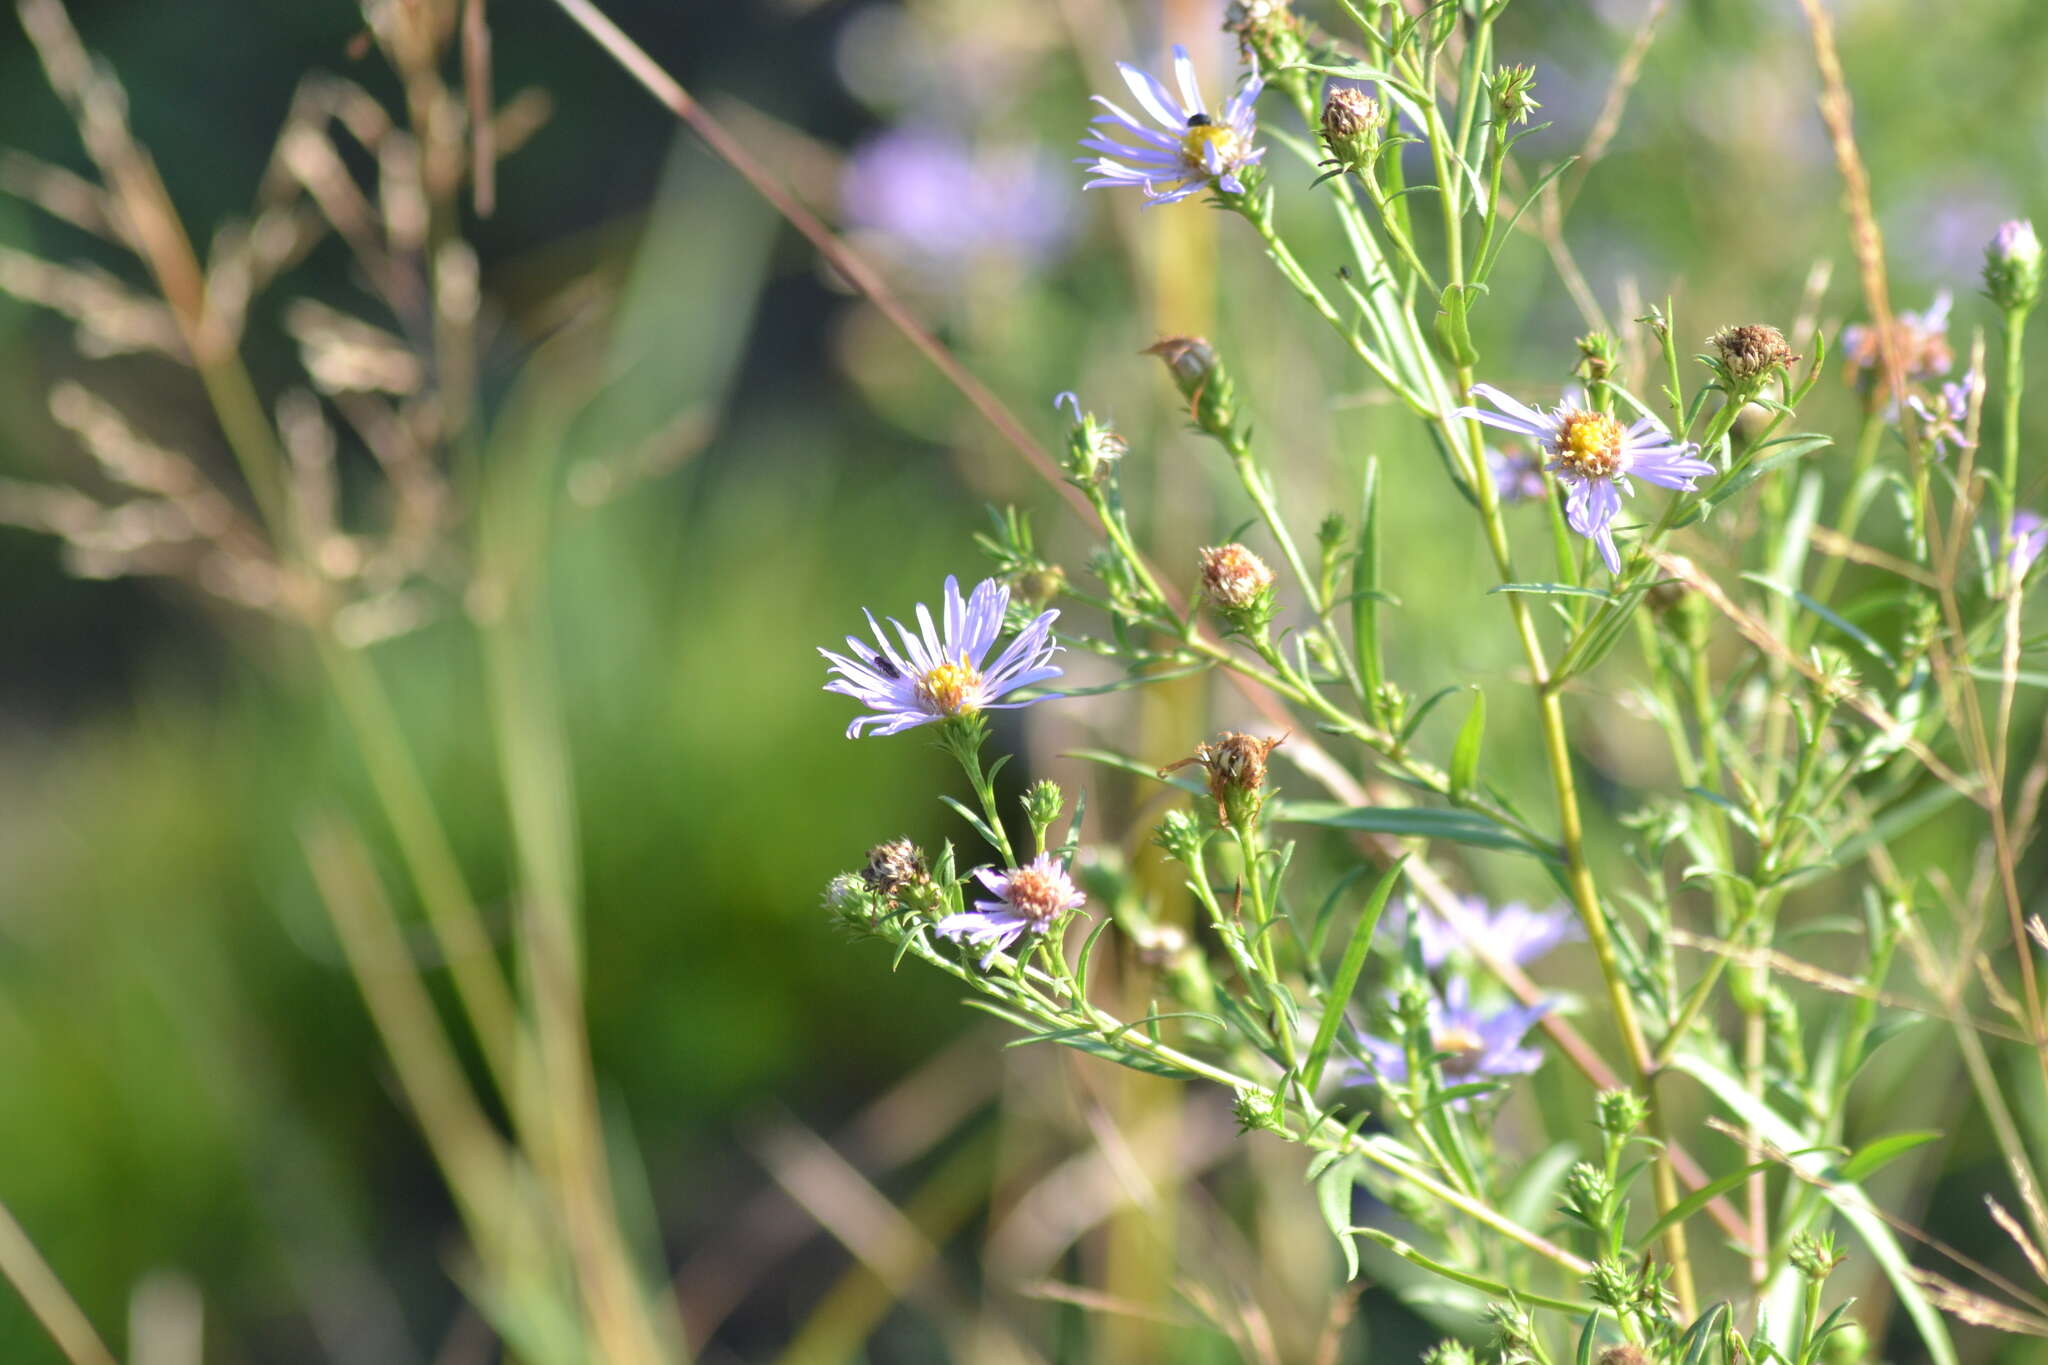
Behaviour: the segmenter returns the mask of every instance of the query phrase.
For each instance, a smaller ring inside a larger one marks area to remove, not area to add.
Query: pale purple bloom
[[[1032,262],[1048,258],[1062,245],[1070,229],[1069,203],[1055,168],[1030,149],[1016,148],[978,154],[957,136],[938,129],[907,125],[886,132],[862,145],[849,161],[841,183],[842,206],[848,221],[898,241],[934,265],[951,268],[988,254],[1009,254]]]
[[[1547,492],[1540,461],[1522,448],[1500,449],[1488,445],[1484,451],[1500,499],[1504,504],[1543,498]]]
[[[2031,510],[2021,509],[2013,514],[2009,533],[2012,544],[2008,559],[2010,570],[2015,578],[2023,577],[2048,546],[2048,522]]]
[[[980,963],[985,970],[997,953],[1009,948],[1023,933],[1043,932],[1065,914],[1082,906],[1087,898],[1074,885],[1065,867],[1051,853],[1042,853],[1021,867],[1002,871],[978,867],[973,874],[995,898],[975,900],[975,909],[943,917],[933,928],[940,936],[990,950]]]
[[[1022,707],[1045,696],[1001,703],[998,699],[1018,689],[1061,675],[1049,660],[1059,649],[1050,632],[1058,610],[1047,610],[1024,627],[992,665],[983,662],[1001,632],[1010,591],[996,579],[983,580],[963,602],[956,578],[949,575],[944,584],[943,631],[937,630],[926,606],[917,605],[918,634],[889,618],[904,648],[899,652],[870,612],[864,611],[877,644],[846,636],[850,657],[819,649],[836,675],[824,689],[851,696],[872,712],[855,718],[846,731],[849,738],[858,737],[865,726],[875,726],[874,734],[888,735],[923,724],[984,710]]]
[[[1996,231],[1988,250],[1995,261],[2002,263],[2021,262],[2038,262],[2042,254],[2042,246],[2030,220],[2018,219],[2003,222]]]
[[[1175,202],[1210,186],[1235,195],[1246,191],[1238,172],[1262,160],[1264,149],[1251,146],[1257,130],[1254,104],[1264,84],[1255,70],[1217,116],[1212,117],[1199,92],[1192,62],[1184,46],[1173,47],[1178,98],[1150,74],[1122,61],[1117,66],[1137,103],[1160,127],[1152,128],[1103,96],[1092,97],[1106,111],[1090,122],[1108,132],[1093,132],[1079,144],[1102,156],[1076,159],[1096,175],[1083,186],[1130,186],[1145,190],[1148,205]]]
[[[1532,439],[1551,460],[1546,466],[1566,488],[1566,521],[1575,532],[1594,540],[1610,572],[1620,572],[1620,560],[1611,529],[1623,496],[1632,493],[1631,476],[1676,491],[1692,491],[1696,479],[1715,473],[1715,466],[1696,457],[1694,444],[1674,441],[1662,425],[1647,416],[1625,428],[1610,415],[1576,406],[1569,400],[1547,411],[1522,403],[1490,385],[1473,385],[1472,396],[1490,401],[1499,412],[1468,406],[1454,414]]]
[[[1902,312],[1894,319],[1894,337],[1902,370],[1908,380],[1943,375],[1949,372],[1954,360],[1946,337],[1953,297],[1949,290],[1941,290],[1935,296],[1927,310]],[[1851,373],[1878,368],[1882,359],[1876,330],[1867,324],[1854,324],[1843,329],[1842,342],[1845,361]]]
[[[1971,370],[1958,380],[1942,384],[1939,398],[1930,404],[1916,394],[1908,395],[1907,402],[1923,424],[1923,435],[1930,442],[1934,456],[1940,458],[1946,455],[1950,446],[1967,448],[1975,444],[1967,438],[1965,430],[1975,373]]]
[[[1581,938],[1584,934],[1569,911],[1559,908],[1540,912],[1521,902],[1508,902],[1495,911],[1479,896],[1457,896],[1449,910],[1457,923],[1431,905],[1396,907],[1383,930],[1394,942],[1411,935],[1417,943],[1422,963],[1431,972],[1441,968],[1470,941],[1481,940],[1493,954],[1519,966],[1528,964],[1563,943]]]
[[[1438,1064],[1445,1084],[1454,1086],[1484,1079],[1534,1072],[1546,1056],[1540,1047],[1521,1045],[1526,1034],[1551,1007],[1549,1002],[1528,1005],[1514,1004],[1488,1014],[1471,1006],[1467,983],[1461,978],[1452,978],[1441,997],[1430,998],[1428,1026],[1431,1049],[1445,1058]],[[1407,1052],[1402,1042],[1360,1034],[1357,1040],[1371,1063],[1375,1079],[1385,1084],[1404,1084],[1409,1080]]]

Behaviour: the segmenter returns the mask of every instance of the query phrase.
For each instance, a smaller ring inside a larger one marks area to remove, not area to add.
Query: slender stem
[[[116,1359],[5,1205],[0,1205],[0,1273],[9,1281],[72,1365],[116,1365]]]
[[[2006,312],[2003,387],[2001,480],[1998,490],[1999,512],[1999,575],[2003,590],[2010,591],[2013,542],[2012,523],[2016,504],[2020,437],[2020,411],[2025,379],[2024,364],[2024,336],[2028,313],[2026,309],[2013,309]]]

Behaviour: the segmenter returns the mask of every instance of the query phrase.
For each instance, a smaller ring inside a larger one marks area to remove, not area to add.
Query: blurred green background
[[[552,580],[584,848],[593,1044],[609,1104],[647,1167],[649,1209],[671,1265],[698,1267],[770,1185],[757,1138],[788,1116],[828,1134],[976,1022],[944,983],[842,943],[816,910],[822,884],[885,836],[944,837],[940,758],[916,737],[849,744],[813,649],[855,628],[861,604],[900,614],[948,573],[977,574],[971,535],[992,499],[1037,507],[1042,538],[1080,574],[1081,538],[1057,505],[876,316],[547,4],[500,0],[491,9],[501,91],[537,84],[554,97],[554,118],[503,170],[498,212],[472,226],[510,371],[531,341],[538,300],[585,271],[617,285],[607,402],[572,430],[570,460],[608,458],[687,409],[705,413],[708,436],[676,469],[568,514]],[[462,1309],[446,1265],[459,1226],[400,1103],[305,869],[298,821],[324,803],[372,810],[352,744],[305,659],[269,625],[170,581],[77,579],[50,538],[0,528],[0,1194],[116,1343],[133,1287],[148,1275],[184,1277],[204,1295],[212,1361],[427,1362]],[[1071,387],[1131,437],[1130,498],[1182,558],[1244,519],[1140,348],[1162,333],[1207,331],[1232,359],[1305,534],[1325,506],[1349,506],[1363,454],[1381,454],[1400,515],[1396,670],[1414,690],[1510,674],[1499,632],[1465,631],[1480,546],[1414,434],[1286,307],[1244,236],[1196,205],[1140,213],[1129,197],[1081,193],[1067,154],[1114,56],[1154,62],[1168,40],[1193,44],[1215,89],[1230,57],[1214,5],[1071,0],[1040,6],[616,0],[610,12],[831,217],[847,155],[894,125],[942,131],[982,158],[1039,154],[1055,191],[1036,238],[853,224],[915,306],[1045,441],[1058,439],[1049,397]],[[1777,0],[1681,0],[1671,6],[1613,143],[1570,210],[1577,256],[1608,315],[1624,324],[1623,281],[1675,298],[1686,335],[1760,317],[1788,325],[1815,260],[1836,266],[1822,325],[1854,318],[1853,273],[1797,6]],[[1842,40],[1902,306],[1954,288],[1960,336],[1992,319],[1972,294],[1979,246],[2002,218],[2046,209],[2048,13],[2036,0],[1841,0]],[[345,3],[77,3],[83,35],[123,76],[134,118],[197,236],[247,202],[296,80],[313,67],[377,79],[348,53],[361,21]],[[85,462],[45,408],[50,386],[77,377],[210,466],[226,462],[190,377],[152,359],[79,360],[63,320],[0,298],[0,475],[78,479]],[[474,642],[450,614],[377,652],[485,906],[502,898],[509,868]],[[1500,32],[1503,55],[1539,65],[1539,160],[1575,151],[1595,121],[1645,0],[1516,0]],[[1478,338],[1497,383],[1562,383],[1583,323],[1534,242],[1520,242],[1498,281]],[[808,1231],[733,1294],[708,1359],[769,1359],[845,1269],[844,1253]],[[82,169],[75,135],[12,21],[0,26],[0,144]],[[1173,758],[1206,730],[1123,702],[1086,712],[1026,748],[1036,770],[1081,779],[1056,753],[1079,738]],[[1592,755],[1611,800],[1664,776],[1648,728],[1620,716]],[[0,197],[0,243],[56,259],[93,258],[94,243]],[[895,1309],[872,1342],[872,1360],[934,1359],[925,1312]],[[347,305],[360,291],[341,253],[323,248],[295,275],[294,290]],[[0,1293],[0,1362],[58,1359],[14,1297]],[[252,357],[261,383],[289,382],[292,352],[259,307]],[[1278,160],[1305,256],[1333,254],[1298,190],[1307,173]],[[1979,1189],[1992,1156],[1965,1143],[1953,1153],[1953,1190]],[[1830,381],[1818,415],[1846,427],[1851,397]],[[1542,893],[1496,869],[1475,870],[1483,890]]]

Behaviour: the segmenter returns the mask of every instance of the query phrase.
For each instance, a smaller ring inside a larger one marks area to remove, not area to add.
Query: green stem
[[[2028,312],[2024,309],[2011,309],[2006,314],[2003,384],[2001,483],[1999,487],[1999,578],[2003,590],[2010,591],[2011,582],[2010,559],[2013,547],[2012,522],[2016,504],[2020,437],[2020,411],[2024,385],[2024,335]]]

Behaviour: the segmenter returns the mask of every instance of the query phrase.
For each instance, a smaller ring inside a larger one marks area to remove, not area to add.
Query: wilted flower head
[[[1761,324],[1749,324],[1725,328],[1708,339],[1716,349],[1721,367],[1727,378],[1740,386],[1764,379],[1774,370],[1787,368],[1802,358],[1792,352],[1783,335],[1777,328]]]
[[[1235,417],[1235,397],[1234,384],[1212,345],[1204,338],[1196,336],[1175,336],[1162,339],[1143,352],[1160,357],[1165,364],[1178,390],[1189,403],[1191,420],[1205,432],[1221,437],[1231,430]]]
[[[1584,933],[1569,911],[1559,908],[1540,912],[1521,902],[1509,902],[1494,911],[1482,897],[1457,896],[1453,909],[1459,921],[1455,924],[1434,906],[1409,904],[1393,910],[1382,932],[1397,942],[1406,934],[1415,938],[1424,968],[1434,971],[1444,966],[1471,940],[1483,941],[1492,953],[1518,965],[1527,965],[1561,944],[1581,938]]]
[[[2020,509],[2013,514],[2009,531],[2011,545],[2008,560],[2013,578],[2023,577],[2048,546],[2048,524],[2038,514],[2026,509]]]
[[[1241,612],[1257,609],[1268,597],[1275,582],[1275,574],[1257,555],[1241,544],[1233,542],[1219,547],[1204,547],[1199,551],[1202,593],[1223,610]]]
[[[1655,419],[1645,417],[1625,428],[1611,415],[1566,404],[1546,411],[1523,404],[1490,385],[1474,385],[1472,395],[1492,403],[1499,412],[1467,406],[1456,414],[1535,440],[1552,458],[1547,467],[1567,487],[1566,520],[1574,531],[1595,541],[1610,572],[1620,572],[1620,558],[1613,539],[1612,526],[1632,476],[1677,491],[1691,491],[1695,480],[1715,472],[1713,465],[1694,456],[1695,445],[1675,441]]]
[[[1271,65],[1283,65],[1302,51],[1301,21],[1292,11],[1287,0],[1233,0],[1225,9],[1223,29],[1237,38],[1240,56],[1248,61],[1256,60]]]
[[[1488,1015],[1472,1007],[1464,978],[1452,978],[1441,997],[1431,996],[1428,1005],[1430,1048],[1444,1057],[1439,1066],[1447,1084],[1458,1085],[1485,1078],[1530,1073],[1540,1066],[1545,1056],[1540,1047],[1522,1047],[1522,1039],[1551,1006],[1546,1002],[1535,1005],[1511,1005]],[[1376,1079],[1389,1084],[1404,1084],[1409,1078],[1405,1045],[1361,1033],[1357,1041],[1372,1063]]]
[[[849,159],[841,181],[841,200],[847,221],[902,243],[930,265],[946,268],[1005,253],[1029,263],[1047,259],[1065,242],[1071,227],[1071,211],[1056,168],[1031,149],[1018,148],[978,153],[956,135],[935,127],[904,126],[889,130],[860,146]]]
[[[1173,49],[1178,98],[1153,76],[1125,62],[1117,65],[1134,98],[1160,127],[1149,127],[1106,98],[1093,97],[1107,111],[1090,122],[1114,134],[1091,133],[1080,145],[1103,155],[1076,159],[1096,173],[1083,187],[1130,186],[1144,189],[1148,205],[1175,202],[1210,186],[1233,195],[1246,192],[1241,173],[1261,160],[1265,150],[1251,145],[1256,134],[1255,102],[1264,84],[1255,72],[1214,118],[1203,102],[1187,50],[1177,44]]]
[[[1893,334],[1906,380],[1945,375],[1954,363],[1946,335],[1953,296],[1945,290],[1938,292],[1926,311],[1901,313],[1894,319]],[[1876,327],[1865,324],[1854,324],[1844,329],[1842,340],[1846,376],[1853,382],[1881,368],[1882,356]]]
[[[1043,933],[1067,913],[1082,906],[1087,898],[1075,887],[1066,868],[1050,853],[1042,853],[1023,866],[1001,871],[981,867],[973,873],[994,898],[977,900],[973,910],[944,917],[933,928],[940,936],[990,950],[980,963],[985,969],[997,953],[1010,947],[1024,933]]]
[[[879,845],[869,851],[866,864],[860,875],[868,886],[882,895],[893,895],[926,879],[928,875],[923,856],[912,841],[906,838],[900,838]]]
[[[2023,311],[2031,309],[2039,298],[2043,273],[2043,249],[2030,220],[2011,220],[2001,225],[1986,249],[1984,277],[1987,294],[2005,311]]]
[[[1193,764],[1200,764],[1205,770],[1209,795],[1216,801],[1218,822],[1238,829],[1255,819],[1266,777],[1267,760],[1271,750],[1283,742],[1286,736],[1263,738],[1236,732],[1224,732],[1213,742],[1199,743],[1193,755],[1159,769],[1161,778]]]
[[[1030,622],[992,664],[983,665],[1002,628],[1010,592],[996,579],[983,580],[964,601],[955,577],[949,575],[944,585],[943,632],[936,628],[927,607],[919,603],[917,635],[890,618],[903,647],[900,653],[870,613],[865,613],[876,643],[845,637],[851,658],[820,648],[836,676],[824,689],[851,696],[872,712],[855,718],[846,731],[850,739],[872,725],[878,735],[893,734],[915,726],[990,709],[1008,709],[1028,705],[1045,697],[1006,702],[997,700],[1018,689],[1061,675],[1049,662],[1059,648],[1050,633],[1058,611],[1046,611]]]
[[[1360,89],[1350,86],[1332,86],[1327,93],[1321,116],[1322,139],[1334,163],[1349,170],[1362,172],[1372,165],[1378,150],[1386,113],[1379,102]]]
[[[1950,448],[1967,448],[1975,444],[1968,438],[1966,427],[1976,375],[1970,370],[1958,381],[1944,383],[1936,400],[1930,404],[1918,394],[1908,394],[1907,403],[1922,422],[1922,434],[1929,443],[1936,458],[1944,456]]]

